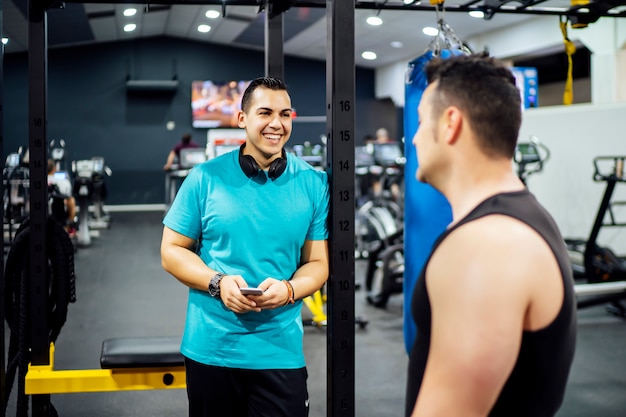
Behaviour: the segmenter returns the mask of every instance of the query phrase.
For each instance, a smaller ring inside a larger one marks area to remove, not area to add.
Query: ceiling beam
[[[612,0],[592,1],[586,6],[577,6],[569,8],[560,8],[545,6],[550,0],[526,0],[520,5],[508,4],[508,1],[492,0],[471,0],[461,5],[443,5],[442,10],[446,12],[460,12],[481,11],[490,17],[497,13],[508,14],[539,15],[582,16],[612,17],[617,18],[626,17],[626,10],[618,13],[612,13],[606,7],[626,6],[626,0]],[[259,0],[153,0],[142,2],[146,4],[191,5],[219,5],[223,8],[241,6],[260,6]],[[417,4],[408,5],[397,3],[383,3],[355,0],[355,9],[374,10],[432,11],[434,10],[434,6]],[[106,0],[65,0],[65,3],[106,4],[137,4],[137,0],[120,0],[116,1]],[[293,7],[326,8],[326,0],[303,0],[295,2]],[[593,8],[597,9],[590,12],[587,8]]]

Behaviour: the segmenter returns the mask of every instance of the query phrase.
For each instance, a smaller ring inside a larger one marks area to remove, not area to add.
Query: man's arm
[[[529,260],[524,247],[531,233],[527,226],[502,216],[489,216],[464,225],[452,233],[437,250],[426,272],[427,285],[432,311],[431,343],[425,373],[412,417],[487,416],[516,362],[524,326],[526,312],[529,307],[530,292],[526,266]]]
[[[166,226],[164,226],[161,245],[161,254],[162,268],[188,287],[207,292],[211,279],[219,272],[209,268],[193,250],[197,241],[174,231]],[[220,298],[228,308],[239,313],[250,311],[260,311],[255,302],[240,293],[239,288],[247,285],[243,277],[236,275],[226,275],[220,284],[221,293]]]
[[[207,291],[210,280],[217,272],[208,267],[202,260],[193,250],[196,242],[195,240],[176,232],[164,225],[161,246],[161,257],[162,267],[186,286],[200,290]]]
[[[329,262],[328,245],[326,240],[306,240],[302,250],[301,260],[302,264],[295,273],[291,280],[294,291],[294,297],[297,299],[302,299],[320,289],[327,280],[329,273]]]
[[[172,166],[176,156],[176,154],[173,150],[169,152],[166,163],[163,169],[166,171],[170,169],[171,169]]]
[[[71,224],[75,221],[76,213],[76,202],[74,197],[70,196],[69,198],[65,199],[65,202],[68,216],[68,220]]]

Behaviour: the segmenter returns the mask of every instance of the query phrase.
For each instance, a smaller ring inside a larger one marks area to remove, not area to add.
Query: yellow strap
[[[588,5],[590,1],[588,0],[570,0],[570,3],[572,7]],[[585,28],[589,25],[586,23],[581,23],[577,22],[571,24],[572,28],[575,29]]]
[[[443,4],[444,2],[444,0],[430,0],[430,4],[433,6]]]
[[[568,20],[560,21],[560,26],[563,36],[565,47],[565,51],[567,55],[568,59],[568,67],[567,76],[563,98],[563,105],[571,105],[573,102],[573,70],[572,55],[576,52],[576,48],[573,42],[568,39],[567,32],[567,26]]]

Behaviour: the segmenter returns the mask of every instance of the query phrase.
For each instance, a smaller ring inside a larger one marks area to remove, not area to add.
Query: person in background
[[[501,62],[481,54],[432,60],[425,68],[428,83],[418,108],[420,124],[413,141],[417,149],[418,167],[415,178],[440,190],[452,206],[453,221],[436,242],[415,286],[410,307],[417,327],[417,335],[409,359],[406,399],[406,417],[435,416],[554,416],[562,402],[575,350],[576,336],[576,306],[571,267],[566,246],[556,223],[514,173],[512,161],[521,122],[520,94],[511,71]]]
[[[384,128],[379,128],[376,132],[376,139],[375,143],[391,143],[395,142],[394,140],[390,138],[388,131]]]
[[[54,198],[62,199],[64,208],[63,213],[53,213],[57,214],[56,219],[61,223],[71,236],[76,232],[74,227],[76,214],[76,204],[75,199],[72,194],[72,187],[71,183],[67,177],[55,175],[57,174],[55,162],[51,159],[48,159],[47,164],[47,179],[48,187],[52,189],[50,196]]]
[[[163,168],[165,172],[166,171],[171,170],[175,161],[180,161],[180,150],[187,148],[198,148],[201,146],[194,142],[190,133],[186,133],[181,137],[181,141],[175,145],[175,147],[169,152],[166,163]]]
[[[399,201],[402,192],[397,178],[388,178],[384,183],[380,177],[375,178],[371,181],[372,195],[377,197],[381,197],[384,189],[388,189],[389,195],[394,201]],[[383,144],[396,143],[396,141],[391,138],[387,129],[385,128],[377,128],[374,145]]]
[[[283,149],[292,132],[291,100],[283,81],[265,76],[250,83],[242,98],[242,109],[238,113],[238,126],[246,131],[246,142],[238,149],[224,154],[194,167],[186,178],[164,220],[161,254],[163,268],[189,288],[187,315],[181,350],[185,358],[189,415],[195,417],[221,416],[236,417],[307,417],[308,410],[307,372],[303,349],[302,299],[320,289],[328,279],[329,267],[327,215],[329,208],[328,175]],[[244,287],[255,287],[262,295],[245,295]]]

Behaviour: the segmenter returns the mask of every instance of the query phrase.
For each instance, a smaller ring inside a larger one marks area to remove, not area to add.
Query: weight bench
[[[54,370],[54,344],[50,344],[50,356],[49,365],[30,365],[25,381],[25,391],[26,395],[96,392],[169,389],[186,389],[184,359],[179,350],[180,339],[176,337],[126,337],[103,340],[100,361],[101,369],[73,370]]]

